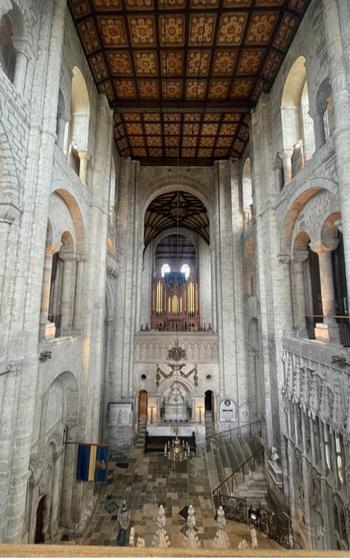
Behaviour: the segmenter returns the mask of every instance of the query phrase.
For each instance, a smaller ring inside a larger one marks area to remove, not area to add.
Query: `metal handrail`
[[[258,425],[260,430],[256,430],[260,433],[261,433],[261,420],[259,420],[246,424],[245,424],[220,432],[211,435],[208,439],[215,439],[229,433],[233,433],[241,430],[248,427],[250,428],[250,435],[252,434],[251,429],[252,425]]]
[[[235,475],[243,469],[244,469],[245,465],[262,452],[264,452],[264,447],[262,444],[255,452],[238,467],[227,477],[212,491],[213,499],[215,494],[225,483],[226,485],[228,481],[234,477],[236,481],[236,479]],[[244,476],[244,472],[243,470],[243,474]]]

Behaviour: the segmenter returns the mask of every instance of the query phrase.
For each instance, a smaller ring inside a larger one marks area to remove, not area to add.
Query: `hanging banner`
[[[104,446],[95,444],[78,444],[77,471],[77,480],[88,481],[107,482],[108,474],[108,466],[109,450],[108,446]]]

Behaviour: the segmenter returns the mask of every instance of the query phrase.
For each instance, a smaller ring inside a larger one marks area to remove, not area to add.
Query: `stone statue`
[[[170,545],[170,541],[164,528],[166,523],[164,506],[161,504],[158,509],[156,523],[157,528],[152,542],[152,547],[163,548],[168,548]]]
[[[123,499],[119,511],[117,520],[119,524],[119,529],[117,537],[117,543],[116,541],[117,546],[127,546],[128,542],[127,536],[127,532],[130,524],[130,512],[128,508],[127,503],[125,499]]]
[[[242,539],[240,542],[239,540],[238,549],[244,550],[249,548],[249,545],[246,539]]]
[[[279,454],[278,456],[277,449],[274,447],[272,447],[271,450],[271,461],[275,463],[277,463],[279,459]]]
[[[143,538],[139,536],[138,537],[136,543],[136,547],[145,547],[145,542],[144,538]]]
[[[194,509],[191,504],[188,509],[187,522],[187,528],[183,543],[185,547],[193,549],[197,549],[201,547],[201,544],[197,535],[195,525],[196,525],[196,521]]]
[[[257,529],[253,526],[250,528],[251,540],[251,548],[253,549],[257,549],[258,547],[257,533]]]
[[[130,528],[129,545],[130,547],[134,547],[135,545],[135,529],[133,526]]]
[[[222,507],[223,506],[219,506],[217,513],[217,530],[215,538],[212,544],[213,548],[220,549],[227,549],[231,547],[227,534],[225,530],[226,521],[225,517],[225,513]]]

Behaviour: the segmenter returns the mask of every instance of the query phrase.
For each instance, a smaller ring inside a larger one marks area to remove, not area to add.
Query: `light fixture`
[[[179,438],[178,431],[178,426],[175,429],[175,438],[165,443],[164,450],[164,456],[169,460],[175,463],[182,462],[189,458],[191,450],[189,442]]]

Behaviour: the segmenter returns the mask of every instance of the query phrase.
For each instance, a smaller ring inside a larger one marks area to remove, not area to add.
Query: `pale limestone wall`
[[[109,388],[108,401],[128,400],[134,402],[135,420],[137,415],[136,397],[144,387],[139,376],[146,371],[147,378],[154,376],[147,361],[140,363],[135,344],[135,334],[139,331],[141,323],[145,326],[150,321],[150,294],[153,252],[152,247],[147,248],[143,257],[144,214],[151,200],[160,194],[178,189],[187,191],[199,197],[208,209],[210,224],[210,246],[200,250],[199,257],[200,274],[203,280],[202,307],[206,324],[210,321],[218,336],[218,351],[215,368],[206,366],[200,376],[202,381],[198,390],[203,398],[206,389],[211,389],[212,381],[206,382],[206,376],[212,368],[216,399],[231,398],[240,406],[248,403],[247,379],[245,374],[246,352],[244,344],[244,312],[242,302],[242,255],[240,241],[239,196],[238,181],[231,191],[231,166],[229,162],[220,162],[211,168],[140,167],[136,162],[123,161],[121,168],[121,179],[119,187],[119,209],[117,217],[117,236],[119,243],[118,257],[120,274],[118,278],[113,353],[109,374]],[[111,427],[110,438],[116,440],[115,428]],[[105,418],[108,426],[108,408],[106,399],[105,406]],[[218,429],[222,428],[217,417]],[[193,363],[189,358],[188,368]]]
[[[47,2],[40,9],[37,2],[18,0],[17,4],[23,14],[27,41],[28,67],[21,94],[0,71],[0,253],[6,257],[0,263],[1,320],[0,325],[0,540],[7,542],[33,541],[38,500],[47,495],[45,526],[46,539],[57,539],[63,530],[80,533],[94,506],[93,490],[75,482],[75,446],[63,446],[63,430],[68,425],[68,437],[75,440],[115,442],[122,434],[108,426],[108,402],[118,400],[132,402],[136,412],[138,391],[157,392],[154,379],[157,363],[166,369],[166,351],[172,344],[147,343],[138,332],[141,322],[147,322],[150,306],[151,255],[142,263],[144,213],[150,201],[159,194],[176,189],[187,190],[202,199],[209,211],[211,244],[201,263],[201,308],[216,332],[214,352],[205,333],[197,335],[199,342],[183,341],[188,353],[188,370],[198,364],[199,385],[190,389],[199,399],[207,389],[213,390],[217,401],[228,396],[240,405],[249,404],[251,420],[263,418],[267,449],[277,445],[282,460],[285,496],[291,508],[297,544],[317,548],[335,547],[332,496],[338,491],[335,477],[321,483],[322,501],[319,505],[319,478],[324,474],[307,445],[310,402],[303,396],[303,446],[291,433],[291,413],[286,395],[286,356],[297,356],[297,380],[300,363],[322,380],[326,368],[331,378],[328,388],[336,395],[337,379],[343,384],[343,373],[331,365],[334,354],[350,361],[349,350],[340,347],[337,340],[326,343],[305,340],[305,330],[295,328],[295,308],[299,296],[292,251],[297,234],[307,230],[313,242],[319,241],[323,224],[329,213],[341,212],[348,285],[350,281],[350,206],[349,187],[350,165],[350,75],[349,6],[340,0],[313,0],[279,72],[271,92],[263,95],[252,115],[251,140],[240,163],[219,162],[210,168],[141,167],[138,163],[116,158],[117,209],[110,215],[112,117],[105,98],[98,95],[64,1]],[[315,117],[317,89],[327,76],[333,85],[336,131],[288,184],[281,185],[281,153],[284,148],[280,107],[283,89],[290,69],[298,56],[305,56],[311,116]],[[78,290],[75,299],[72,290],[67,301],[73,314],[73,300],[78,311],[68,333],[59,339],[37,341],[42,334],[40,314],[44,281],[45,248],[48,218],[57,243],[65,230],[72,233]],[[65,115],[69,119],[72,70],[75,65],[79,67],[86,82],[90,105],[87,179],[84,185],[67,162],[67,156],[55,143],[59,87],[65,103]],[[249,155],[252,161],[254,222],[243,228],[242,177],[244,160]],[[338,425],[349,417],[344,397],[328,417],[334,431],[343,432]],[[338,494],[343,505],[350,499],[344,486]],[[210,258],[210,276],[203,277]],[[46,362],[37,360],[46,351]],[[303,391],[312,389],[306,382]]]
[[[2,263],[0,272],[1,314],[0,438],[1,446],[0,479],[0,540],[7,542],[33,541],[37,508],[41,497],[46,496],[44,530],[46,540],[58,539],[63,530],[79,532],[84,526],[94,504],[94,497],[90,489],[75,482],[76,447],[63,445],[64,430],[68,427],[68,438],[77,441],[98,441],[101,433],[100,417],[101,389],[104,367],[102,341],[105,329],[106,265],[107,228],[112,150],[112,116],[105,98],[97,93],[65,2],[47,2],[43,5],[28,0],[16,2],[24,17],[28,65],[21,94],[0,70],[0,150],[2,165],[0,177],[0,218]],[[72,288],[68,303],[77,320],[69,336],[37,341],[42,336],[40,311],[45,283],[44,263],[45,245],[59,242],[63,231],[68,231],[72,236],[77,269],[71,268],[72,282],[76,282],[76,294]],[[89,138],[88,149],[92,156],[88,166],[86,185],[69,166],[66,156],[55,143],[59,85],[63,93],[69,118],[72,67],[79,66],[86,81],[90,104]],[[48,219],[51,226],[50,239],[46,239]]]
[[[328,476],[326,486],[319,478],[326,477],[324,463],[316,464],[309,441],[310,406],[303,404],[302,445],[291,432],[291,409],[286,403],[284,373],[282,358],[287,350],[299,356],[305,371],[322,372],[325,364],[329,367],[333,356],[342,356],[349,362],[349,350],[340,346],[337,337],[328,343],[306,340],[305,326],[299,329],[295,321],[298,302],[305,289],[296,276],[298,264],[293,254],[294,243],[298,234],[306,231],[314,242],[322,241],[324,234],[322,230],[326,217],[340,212],[342,220],[340,227],[344,236],[346,269],[349,286],[350,264],[346,239],[349,215],[348,164],[345,154],[350,152],[349,106],[349,50],[346,38],[348,34],[349,10],[344,2],[312,2],[284,61],[270,93],[262,96],[252,116],[250,153],[253,163],[253,176],[255,219],[253,225],[242,235],[247,253],[249,236],[256,234],[257,293],[256,306],[246,303],[247,319],[258,311],[259,339],[259,371],[264,384],[260,413],[265,421],[265,435],[268,448],[277,445],[282,458],[285,498],[291,507],[295,540],[298,546],[318,548],[336,547],[347,548],[350,544],[336,534],[332,494],[336,492],[337,481]],[[316,93],[323,80],[328,76],[332,82],[335,111],[336,130],[322,147],[318,147],[312,157],[292,180],[283,185],[281,178],[281,160],[279,156],[283,149],[282,121],[280,108],[283,89],[290,69],[299,56],[305,56],[311,117],[315,117],[316,144],[318,136],[316,117]],[[330,412],[330,422],[335,433],[339,432],[339,424],[332,423],[333,414],[347,415],[346,400],[339,402]],[[338,508],[349,501],[346,487],[340,489]],[[305,385],[302,380],[299,388],[302,392],[313,391],[310,379]],[[251,333],[246,330],[246,345],[252,345]],[[345,456],[347,462],[349,450],[345,445]],[[327,421],[327,414],[320,417],[323,423]],[[312,436],[312,449],[320,443],[315,443]],[[336,459],[332,448],[332,463]],[[322,400],[320,387],[318,397]]]

